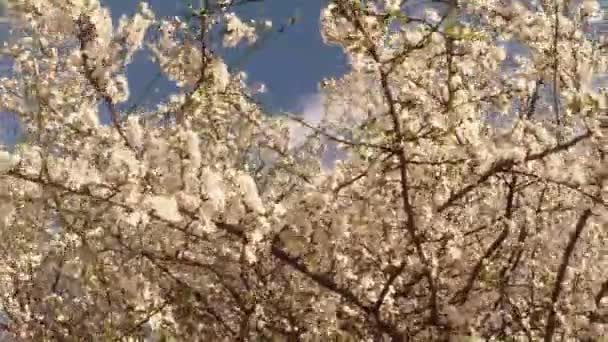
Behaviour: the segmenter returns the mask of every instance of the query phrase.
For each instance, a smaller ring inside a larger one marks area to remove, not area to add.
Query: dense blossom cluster
[[[326,43],[341,46],[353,68],[341,78],[323,81],[324,115],[316,124],[293,117],[266,116],[252,98],[244,73],[231,74],[223,61],[210,50],[211,32],[220,25],[226,47],[256,40],[256,27],[242,21],[231,11],[230,0],[196,14],[197,21],[157,18],[145,3],[114,27],[108,11],[96,0],[11,0],[17,34],[2,52],[14,58],[13,74],[0,78],[0,108],[18,115],[24,127],[24,139],[10,151],[0,151],[0,306],[6,317],[0,327],[7,337],[24,341],[151,341],[314,341],[337,340],[370,341],[511,341],[595,340],[608,335],[608,178],[605,139],[597,118],[606,100],[593,85],[593,75],[605,69],[604,47],[583,32],[597,8],[595,1],[536,1],[534,5],[511,0],[439,1],[377,0],[331,0],[321,13],[321,31]],[[125,70],[135,52],[146,45],[163,72],[181,88],[179,92],[153,110],[125,113],[116,106],[130,98]],[[329,146],[337,146],[342,159],[324,168],[320,158]],[[302,124],[311,135],[290,144],[290,129]],[[110,124],[99,122],[101,107],[110,114]]]

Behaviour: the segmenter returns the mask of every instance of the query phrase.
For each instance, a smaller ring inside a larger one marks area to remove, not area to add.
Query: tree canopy
[[[350,61],[350,71],[341,78],[323,80],[320,88],[325,110],[318,123],[307,122],[295,114],[267,115],[241,72],[232,72],[211,48],[214,39],[228,47],[255,42],[259,31],[271,23],[241,21],[234,11],[235,1],[217,0],[193,11],[191,20],[157,18],[146,3],[114,25],[106,8],[97,0],[8,0],[16,36],[1,52],[14,60],[13,73],[0,78],[0,110],[17,114],[23,127],[23,140],[0,154],[0,306],[6,317],[0,325],[5,337],[20,341],[257,341],[595,341],[608,335],[608,176],[605,133],[600,122],[606,108],[605,93],[594,85],[594,75],[606,69],[605,46],[585,33],[598,8],[595,1],[543,0],[532,3],[504,0],[367,0],[330,0],[322,11],[320,31],[326,43],[340,46]],[[148,48],[165,75],[178,84],[180,91],[155,108],[121,112],[118,105],[130,98],[125,68],[141,48]],[[340,158],[328,167],[322,159],[329,148],[339,151]],[[305,127],[310,134],[293,140],[294,126]]]

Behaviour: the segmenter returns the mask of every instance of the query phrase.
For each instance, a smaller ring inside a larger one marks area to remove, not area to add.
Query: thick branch
[[[564,280],[566,276],[566,272],[576,245],[587,222],[592,213],[590,209],[586,209],[578,221],[574,232],[570,238],[567,246],[562,256],[562,260],[560,265],[558,271],[554,287],[552,291],[551,298],[544,339],[545,342],[551,342],[558,324],[557,319],[557,314],[556,305],[561,293]]]
[[[356,307],[362,311],[367,315],[374,319],[376,325],[382,332],[388,334],[394,342],[403,341],[403,334],[395,327],[382,321],[377,313],[368,305],[364,303],[348,289],[344,288],[339,285],[329,276],[325,274],[321,274],[310,271],[304,263],[299,258],[290,256],[277,245],[278,234],[272,245],[271,249],[273,256],[293,268],[313,281],[320,286],[332,292]]]
[[[462,198],[470,192],[475,189],[497,173],[506,171],[511,169],[518,164],[542,159],[552,154],[567,150],[572,147],[578,144],[578,143],[591,137],[592,133],[589,131],[574,138],[569,141],[537,153],[530,154],[523,159],[523,161],[519,162],[509,159],[498,161],[490,169],[483,173],[477,181],[466,186],[459,190],[448,198],[438,209],[438,212],[442,212],[448,208],[454,203]]]

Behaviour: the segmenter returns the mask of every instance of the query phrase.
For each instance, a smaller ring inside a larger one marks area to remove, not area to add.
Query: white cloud
[[[311,125],[315,126],[319,124],[325,113],[324,102],[324,96],[320,92],[302,97],[296,106],[297,114],[299,117]],[[290,120],[288,125],[290,130],[290,139],[289,146],[290,148],[300,146],[305,141],[306,137],[312,133],[312,130],[295,121]]]
[[[311,126],[318,126],[326,113],[326,99],[324,95],[319,92],[302,97],[296,107],[298,116]],[[290,120],[288,125],[290,130],[290,137],[289,148],[299,147],[313,131],[296,121]],[[337,149],[337,143],[324,139],[328,147],[321,157],[323,169],[331,169],[336,161],[343,159],[346,155]]]

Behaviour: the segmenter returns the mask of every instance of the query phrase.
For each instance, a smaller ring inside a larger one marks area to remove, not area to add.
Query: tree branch
[[[575,247],[588,220],[592,213],[590,209],[586,209],[578,220],[574,232],[571,236],[564,252],[562,256],[562,260],[558,270],[553,291],[552,289],[551,299],[544,338],[544,342],[551,342],[558,324],[557,319],[557,312],[556,305],[562,290],[562,285],[565,278],[567,269],[570,263],[570,259],[574,251]]]

